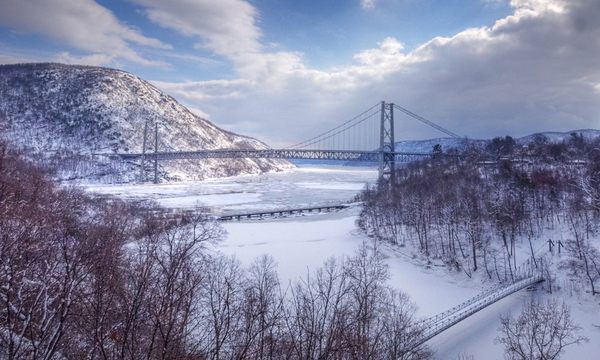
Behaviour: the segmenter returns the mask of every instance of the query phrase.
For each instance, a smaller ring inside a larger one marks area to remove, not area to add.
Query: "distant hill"
[[[581,129],[579,130],[574,130],[566,132],[545,132],[537,133],[529,135],[519,138],[515,139],[517,143],[522,144],[526,144],[534,141],[536,136],[544,136],[549,142],[554,143],[559,143],[569,139],[572,133],[580,134],[587,140],[594,139],[600,137],[600,130],[590,129]]]
[[[463,149],[466,145],[479,147],[483,147],[492,139],[476,139],[454,138],[445,137],[447,138],[438,138],[422,140],[406,140],[400,141],[395,144],[396,151],[402,152],[423,153],[427,153],[431,152],[434,146],[438,144],[442,146],[442,150],[445,151],[452,149]],[[585,139],[590,140],[600,137],[600,130],[588,129],[582,129],[563,132],[541,132],[517,138],[514,138],[516,143],[523,145],[533,142],[536,137],[542,136],[546,138],[549,143],[558,143],[569,140],[572,133],[581,134]]]
[[[105,157],[91,156],[91,154],[109,154],[119,152],[142,152],[145,124],[149,128],[147,135],[147,151],[154,151],[154,123],[158,124],[159,151],[230,148],[235,149],[263,149],[268,147],[258,140],[221,129],[195,114],[149,83],[132,74],[118,70],[96,67],[55,64],[0,65],[0,137],[14,146],[23,149],[30,158],[45,160],[58,166],[60,178],[84,178],[94,180],[129,181],[143,172],[137,163],[118,165],[108,162]],[[235,175],[285,169],[294,166],[284,160],[209,159],[205,160],[179,160],[160,163],[160,177],[173,180],[182,180]]]
[[[455,148],[460,149],[467,145],[482,147],[486,145],[491,139],[475,139],[453,138],[445,137],[447,138],[438,138],[422,140],[404,140],[395,143],[396,151],[402,152],[425,153],[431,152],[434,146],[437,144],[441,145],[444,151]],[[600,130],[588,129],[582,129],[563,132],[541,132],[517,138],[515,138],[516,143],[523,145],[533,142],[536,137],[543,136],[551,143],[559,143],[570,139],[572,133],[581,134],[585,139],[590,140],[600,137]]]

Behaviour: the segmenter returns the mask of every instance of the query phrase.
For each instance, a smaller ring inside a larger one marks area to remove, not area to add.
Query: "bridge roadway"
[[[124,160],[135,160],[139,159],[154,160],[200,159],[213,158],[240,158],[263,159],[318,160],[364,161],[367,162],[379,162],[382,152],[378,151],[336,150],[317,150],[295,149],[265,149],[261,150],[249,149],[218,149],[214,150],[181,151],[167,152],[131,153],[121,153],[116,155]],[[423,153],[393,152],[396,161],[401,162],[411,162],[426,157],[432,156],[432,153]]]

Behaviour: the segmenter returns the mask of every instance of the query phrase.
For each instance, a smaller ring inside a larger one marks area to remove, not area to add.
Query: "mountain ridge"
[[[148,128],[146,135],[146,151],[154,151],[154,127],[158,125],[158,151],[178,151],[225,148],[238,149],[264,149],[269,147],[258,140],[223,129],[196,114],[150,83],[131,73],[121,70],[101,67],[52,63],[4,65],[0,65],[0,126],[3,140],[39,158],[87,157],[87,165],[67,171],[59,168],[62,178],[88,178],[111,181],[133,181],[136,175],[150,171],[140,169],[140,165],[133,163],[110,166],[102,160],[90,159],[95,154],[142,152],[144,140],[144,128]],[[160,163],[160,177],[169,180],[197,180],[205,178],[283,170],[294,166],[285,160],[251,159],[206,159],[202,160],[179,160]],[[96,173],[77,173],[84,167]],[[60,159],[52,162],[60,165]]]

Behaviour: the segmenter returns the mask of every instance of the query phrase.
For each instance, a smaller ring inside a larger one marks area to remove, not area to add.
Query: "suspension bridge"
[[[157,182],[157,165],[158,161],[185,159],[230,158],[309,160],[338,160],[352,162],[362,162],[379,163],[379,181],[388,182],[393,177],[396,163],[405,163],[432,156],[432,152],[422,153],[412,152],[397,152],[395,146],[395,111],[421,122],[451,137],[460,138],[457,134],[407,109],[395,104],[382,101],[344,122],[326,131],[285,148],[277,149],[243,149],[239,148],[217,149],[158,151],[158,136],[156,131],[154,152],[146,152],[146,138],[147,128],[144,132],[144,144],[142,153],[122,153],[117,155],[123,160],[128,161],[142,160],[142,169],[144,160],[154,161],[155,182]]]

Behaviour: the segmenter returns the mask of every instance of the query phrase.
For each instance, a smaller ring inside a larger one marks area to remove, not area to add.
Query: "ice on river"
[[[112,194],[127,198],[142,199],[151,199],[166,207],[173,208],[192,208],[200,206],[209,206],[222,213],[237,213],[261,210],[309,206],[352,201],[354,196],[369,183],[374,183],[377,177],[377,170],[373,168],[349,167],[303,167],[284,172],[242,176],[220,179],[212,179],[200,182],[192,182],[168,184],[87,185],[86,188],[90,191],[103,194]]]

